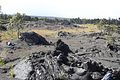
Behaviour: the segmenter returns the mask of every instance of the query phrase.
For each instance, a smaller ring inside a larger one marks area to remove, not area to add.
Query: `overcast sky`
[[[63,17],[70,18],[76,17],[85,18],[107,18],[111,17],[112,18],[116,18],[120,17],[120,0],[0,0],[0,4],[2,7],[2,12],[5,13],[10,14],[14,14],[18,12],[23,13],[30,15],[45,16]]]

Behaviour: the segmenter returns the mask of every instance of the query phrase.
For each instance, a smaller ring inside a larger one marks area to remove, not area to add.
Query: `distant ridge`
[[[38,17],[39,19],[42,18],[53,19],[57,19],[55,18],[63,20],[64,19],[71,19],[69,18],[58,17],[48,16],[37,16],[27,15],[29,16],[33,17],[31,18]]]

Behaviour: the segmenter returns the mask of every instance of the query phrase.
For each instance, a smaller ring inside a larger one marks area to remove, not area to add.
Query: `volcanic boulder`
[[[40,51],[42,52],[37,52],[33,53],[29,56],[30,57],[21,61],[16,65],[15,66],[13,70],[14,70],[15,78],[25,80],[101,80],[105,74],[106,74],[109,69],[108,68],[100,67],[103,65],[100,63],[98,63],[92,60],[83,60],[84,58],[77,56],[73,59],[79,58],[76,60],[80,61],[82,61],[82,65],[81,63],[80,67],[76,66],[73,67],[70,65],[63,64],[67,60],[63,59],[63,55],[64,56],[65,59],[67,57],[63,54],[61,53],[57,56],[62,55],[62,58],[60,58],[61,60],[59,61],[63,63],[62,64],[62,65],[59,65],[58,62],[56,55],[55,57],[51,55],[53,52],[54,51],[44,52]],[[115,79],[112,80],[118,80],[120,79],[119,76],[119,72],[114,72],[118,74],[115,74],[114,77]],[[75,63],[76,59],[75,61],[74,59],[72,63],[71,61],[71,64]],[[73,54],[74,57],[77,54]],[[70,57],[70,55],[67,56],[68,57]],[[69,60],[68,62],[70,62]]]
[[[67,44],[66,44],[60,39],[56,42],[55,47],[55,51],[58,52],[59,51],[65,54],[66,56],[67,54],[72,52]]]
[[[68,58],[67,60],[68,53],[71,53],[72,52],[67,44],[66,44],[60,39],[56,42],[55,47],[55,49],[53,53],[53,56],[57,56],[57,60],[59,65],[62,65],[62,63],[68,65],[69,65],[68,62]]]
[[[34,32],[25,32],[20,34],[20,39],[31,45],[41,45],[39,44],[44,45],[48,45],[49,43],[45,38],[38,34]]]
[[[31,63],[27,58],[23,60],[22,60],[16,65],[15,66],[13,69],[14,74],[16,79],[20,79],[24,80],[27,79],[29,73],[32,71]]]
[[[59,31],[57,35],[60,37],[66,37],[71,35],[71,33],[63,31]]]
[[[7,29],[4,25],[0,25],[0,31],[7,31]]]
[[[118,52],[120,49],[120,45],[114,44],[108,44],[107,46],[111,51]]]

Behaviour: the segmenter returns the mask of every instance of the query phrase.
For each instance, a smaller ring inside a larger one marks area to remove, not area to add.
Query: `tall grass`
[[[83,24],[81,25],[80,26],[80,27],[75,28],[77,27],[74,27],[70,28],[72,27],[67,27],[60,29],[53,30],[41,29],[37,30],[39,29],[30,30],[33,31],[43,36],[55,37],[55,36],[59,31],[63,31],[68,32],[74,34],[80,34],[82,32],[99,32],[100,31],[97,27],[97,25],[89,24]]]
[[[1,39],[2,41],[6,40],[15,39],[17,38],[17,32],[14,30],[10,30],[6,31],[2,31],[1,34]]]
[[[78,28],[74,27],[70,28],[72,27],[65,27],[61,29],[52,30],[44,29],[39,29],[25,30],[21,30],[21,32],[23,32],[28,31],[26,32],[30,31],[33,31],[43,36],[51,37],[55,37],[56,35],[59,31],[63,31],[68,32],[74,34],[80,34],[82,32],[98,32],[99,30],[97,26],[98,25],[88,24],[84,24],[80,25],[80,27],[76,27]],[[15,30],[9,30],[7,31],[1,32],[1,39],[2,41],[7,40],[13,39],[17,39],[17,31]]]

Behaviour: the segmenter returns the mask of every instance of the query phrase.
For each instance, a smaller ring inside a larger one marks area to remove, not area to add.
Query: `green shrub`
[[[109,37],[107,34],[106,38],[108,42],[108,43],[112,43],[116,42],[116,37],[113,37],[109,35]]]
[[[11,63],[9,74],[10,80],[13,80],[14,76],[15,76],[14,73],[13,69],[13,65]]]
[[[4,62],[2,58],[0,58],[0,66],[3,66],[4,64]]]

